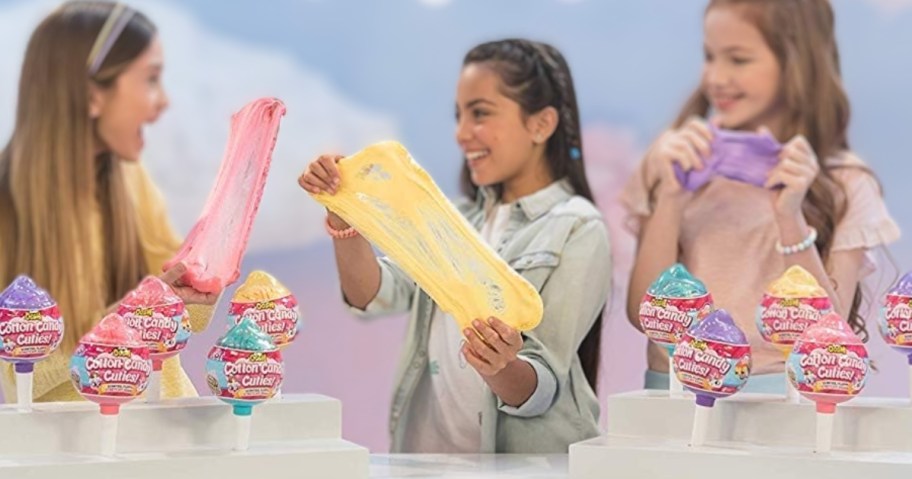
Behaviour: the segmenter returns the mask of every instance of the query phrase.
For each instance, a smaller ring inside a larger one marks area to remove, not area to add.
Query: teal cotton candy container
[[[207,372],[207,384],[215,396],[231,406],[238,423],[235,450],[246,450],[249,446],[250,423],[253,407],[275,396],[281,385],[283,379],[284,369],[281,353],[269,335],[260,330],[254,321],[249,318],[245,318],[226,333],[209,352],[206,368]]]
[[[713,300],[705,285],[691,274],[682,264],[677,263],[662,273],[659,277],[648,289],[641,302],[639,310],[639,318],[643,331],[650,340],[664,348],[669,355],[669,389],[672,394],[684,391],[673,372],[671,357],[677,344],[688,330],[697,324],[714,310]]]

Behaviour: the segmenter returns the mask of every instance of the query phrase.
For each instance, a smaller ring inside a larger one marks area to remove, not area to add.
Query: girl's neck
[[[543,157],[541,160],[533,163],[536,166],[527,168],[514,177],[507,180],[502,183],[502,191],[500,201],[505,204],[513,202],[521,198],[534,193],[550,185],[554,181]]]

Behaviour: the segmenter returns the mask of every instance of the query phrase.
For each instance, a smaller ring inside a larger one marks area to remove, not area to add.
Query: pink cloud
[[[624,226],[627,214],[618,199],[623,187],[641,159],[644,151],[634,130],[605,123],[595,123],[585,127],[583,133],[587,175],[599,208],[605,216],[611,234],[613,265],[613,285],[612,300],[603,324],[602,371],[599,390],[601,398],[622,391],[641,388],[645,369],[645,338],[628,323],[625,310],[627,285],[635,251],[635,238]],[[603,414],[604,421],[608,414]]]

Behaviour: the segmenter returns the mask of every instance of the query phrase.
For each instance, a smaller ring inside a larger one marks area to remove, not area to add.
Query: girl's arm
[[[403,311],[408,308],[415,289],[414,283],[397,267],[391,262],[377,258],[370,243],[359,235],[349,238],[333,240],[335,258],[344,300],[357,311],[380,314]],[[299,179],[299,186],[313,194],[324,192],[335,194],[342,181],[336,163],[343,157],[338,155],[323,155],[311,163]],[[328,212],[328,225],[339,232],[351,227],[343,219],[334,213]]]
[[[666,269],[678,261],[680,232],[683,209],[687,202],[689,194],[681,191],[658,195],[653,215],[642,219],[634,265],[631,274],[627,299],[627,311],[628,321],[636,328],[643,331],[639,319],[639,311],[640,303],[650,284]]]
[[[602,219],[591,218],[583,221],[569,237],[560,254],[560,261],[548,277],[540,292],[544,306],[542,322],[536,328],[522,334],[497,320],[474,325],[483,338],[469,330],[464,331],[467,341],[463,351],[467,360],[481,375],[491,389],[507,407],[516,408],[504,410],[513,415],[528,417],[546,412],[561,387],[565,387],[580,344],[589,332],[606,303],[611,289],[611,260],[607,232]],[[534,404],[526,404],[540,386],[551,393]]]
[[[707,123],[701,118],[692,118],[678,129],[668,131],[659,137],[646,154],[641,172],[643,193],[654,206],[648,215],[641,217],[635,260],[628,289],[627,310],[628,321],[640,331],[639,305],[650,284],[666,269],[678,261],[680,233],[683,211],[692,194],[683,189],[676,178],[674,168],[676,163],[685,171],[703,168],[703,158],[710,156],[713,135]]]

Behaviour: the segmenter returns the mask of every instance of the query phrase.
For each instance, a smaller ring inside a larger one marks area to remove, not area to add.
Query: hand
[[[820,168],[817,156],[810,144],[804,136],[798,135],[785,144],[779,155],[779,164],[770,172],[764,187],[771,188],[782,186],[774,198],[774,210],[778,217],[795,217],[802,214],[802,205],[807,192],[819,173]]]
[[[214,305],[222,292],[212,293],[207,293],[199,291],[187,284],[181,279],[187,271],[185,263],[179,262],[163,273],[159,278],[171,287],[180,298],[187,304]]]
[[[711,142],[713,138],[713,134],[707,122],[700,117],[693,117],[678,129],[668,131],[659,138],[647,160],[652,162],[653,171],[659,172],[659,184],[656,191],[659,195],[680,193],[683,189],[676,177],[673,164],[677,163],[684,171],[699,170],[704,167],[704,161],[711,153]]]
[[[523,340],[518,330],[511,327],[496,318],[491,317],[486,323],[480,320],[473,321],[474,330],[470,328],[464,329],[465,341],[462,348],[462,352],[469,364],[482,376],[493,376],[499,373],[509,364],[517,359],[517,354],[523,346]]]
[[[335,165],[344,157],[340,155],[322,155],[309,164],[298,180],[300,187],[312,194],[317,194],[326,193],[332,195],[336,194],[341,183],[341,177],[337,166]],[[341,230],[349,229],[350,225],[333,212],[328,211],[328,216],[330,224],[334,229]]]

